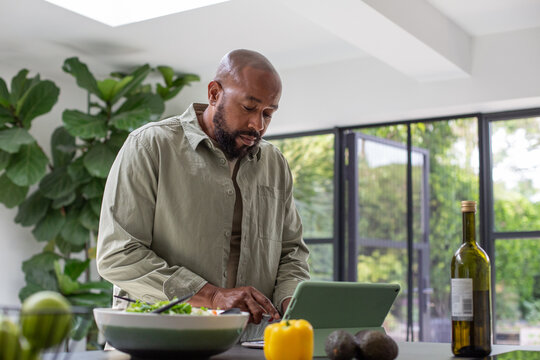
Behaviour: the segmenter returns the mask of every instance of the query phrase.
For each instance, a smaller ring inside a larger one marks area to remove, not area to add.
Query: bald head
[[[271,73],[281,88],[281,80],[275,68],[266,57],[259,53],[254,51],[243,49],[237,49],[239,50],[234,50],[226,54],[221,60],[216,73],[215,80],[224,85],[233,82],[237,84],[242,82],[243,78],[242,77],[243,69],[249,67]]]

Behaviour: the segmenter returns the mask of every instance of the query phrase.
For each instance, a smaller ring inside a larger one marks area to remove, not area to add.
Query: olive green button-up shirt
[[[149,302],[171,299],[199,291],[207,282],[225,288],[227,281],[227,270],[236,193],[231,177],[228,163],[223,153],[202,130],[197,119],[196,112],[202,112],[207,105],[193,104],[183,115],[148,124],[132,132],[121,149],[112,167],[106,184],[101,212],[97,249],[97,264],[100,275],[115,285],[116,292]],[[269,298],[280,311],[283,299],[292,295],[298,283],[309,278],[307,261],[308,250],[302,238],[302,225],[292,194],[293,180],[286,160],[276,147],[262,139],[257,149],[240,159],[237,179],[242,201],[241,247],[235,286],[253,286]]]

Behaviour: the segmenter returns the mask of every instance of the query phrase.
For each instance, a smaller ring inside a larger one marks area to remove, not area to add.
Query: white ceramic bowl
[[[219,315],[213,316],[183,315],[169,315],[145,313],[133,313],[111,308],[95,308],[94,313],[95,319],[99,329],[104,335],[108,343],[120,351],[139,357],[165,358],[182,356],[188,358],[205,358],[225,351],[234,345],[239,339],[249,319],[249,313]]]

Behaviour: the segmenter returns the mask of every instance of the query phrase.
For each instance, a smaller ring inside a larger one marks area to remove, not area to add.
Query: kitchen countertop
[[[398,342],[399,350],[399,354],[397,360],[444,360],[453,359],[449,343],[444,343]],[[67,356],[58,356],[57,360],[65,360],[69,359],[78,360],[131,360],[130,355],[114,350],[116,351],[93,351],[62,354]],[[246,348],[236,344],[234,347],[224,353],[213,356],[209,360],[264,360],[263,350]],[[516,350],[540,351],[540,346],[493,345],[492,351],[492,355],[496,355]],[[44,356],[44,360],[54,359],[54,357]],[[458,358],[462,360],[468,358]]]

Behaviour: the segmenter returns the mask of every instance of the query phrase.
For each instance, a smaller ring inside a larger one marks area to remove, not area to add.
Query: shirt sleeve
[[[111,169],[106,183],[101,211],[97,245],[97,267],[100,275],[132,296],[147,302],[152,302],[180,297],[199,290],[206,284],[206,280],[184,267],[177,265],[170,265],[152,250],[153,226],[159,175],[157,162],[148,144],[143,143],[137,135],[131,134],[120,151]]]
[[[284,159],[287,170],[288,178],[286,192],[284,222],[282,238],[282,245],[281,256],[273,298],[273,302],[281,312],[282,303],[285,299],[292,296],[298,284],[303,281],[310,279],[308,261],[309,251],[303,239],[302,232],[302,223],[293,198],[292,175],[286,162]]]

